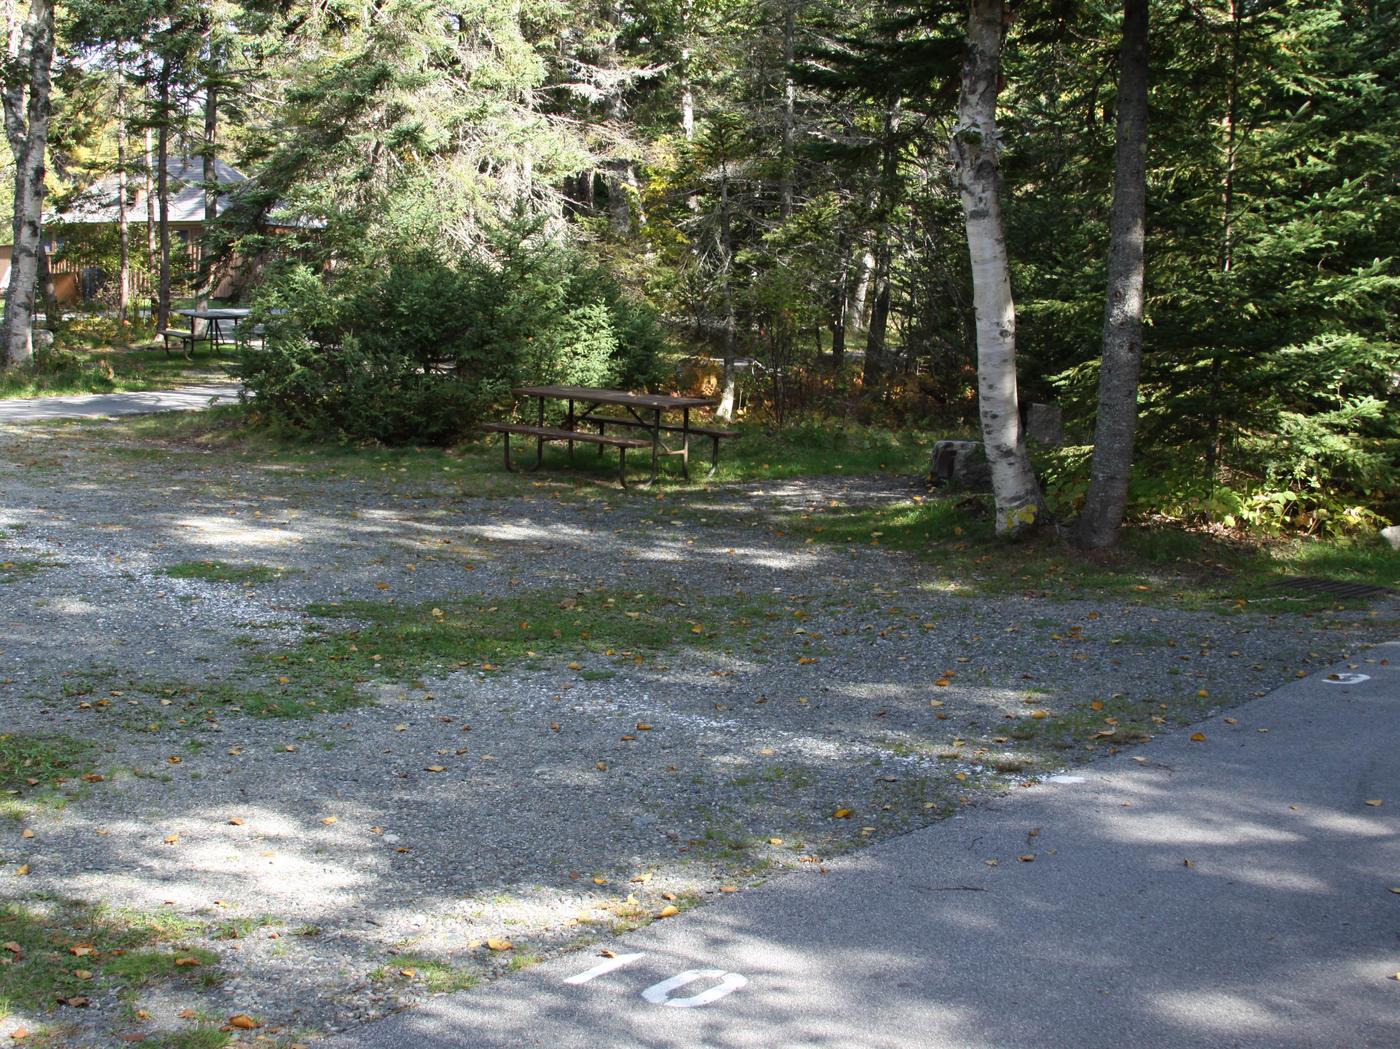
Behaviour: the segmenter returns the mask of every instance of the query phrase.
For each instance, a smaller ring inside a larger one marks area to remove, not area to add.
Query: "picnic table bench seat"
[[[564,428],[525,424],[489,422],[480,425],[484,431],[502,433],[505,466],[508,471],[515,471],[516,467],[511,458],[510,439],[511,434],[537,438],[540,450],[546,441],[560,441],[596,444],[601,450],[604,445],[618,448],[619,455],[618,480],[625,489],[626,453],[628,449],[650,449],[653,442],[647,439],[592,433]],[[534,466],[521,469],[533,470],[539,468],[541,456],[537,453],[537,460]]]
[[[658,426],[661,431],[711,438],[712,444],[712,464],[710,470],[711,476],[716,471],[718,464],[720,440],[740,437],[739,431],[723,428],[691,425],[679,426],[666,424]],[[586,421],[598,424],[600,434],[604,433],[607,425],[648,428],[646,424],[625,417],[589,415]]]
[[[171,340],[180,341],[182,354],[188,358],[191,354],[195,336],[193,330],[173,329],[161,329],[158,334],[164,339],[164,347],[168,356],[171,352]]]

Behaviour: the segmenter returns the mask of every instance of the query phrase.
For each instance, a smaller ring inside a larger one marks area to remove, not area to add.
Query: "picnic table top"
[[[512,391],[517,396],[551,398],[661,410],[713,406],[719,403],[717,398],[651,394],[635,394],[618,390],[562,385],[519,386]]]
[[[248,308],[229,308],[211,308],[203,310],[191,308],[181,308],[173,312],[196,319],[242,319],[248,317],[252,311]]]

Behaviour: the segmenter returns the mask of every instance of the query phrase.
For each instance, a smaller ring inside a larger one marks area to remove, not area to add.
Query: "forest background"
[[[245,2],[5,0],[9,45],[5,99],[17,251],[33,204],[34,137],[49,210],[120,172],[131,228],[94,234],[67,227],[64,250],[109,274],[107,308],[121,325],[142,323],[132,290],[143,270],[155,291],[151,322],[161,328],[181,291],[205,300],[221,267],[238,267],[269,334],[237,367],[267,419],[343,439],[417,443],[455,441],[523,379],[623,385],[673,385],[677,356],[715,357],[726,412],[736,396],[736,360],[750,358],[749,413],[777,426],[796,418],[964,433],[978,424],[974,288],[950,143],[959,129],[969,5],[949,2],[842,4],[821,0],[249,0]],[[1396,231],[1400,218],[1400,1],[1167,0],[1150,4],[1145,288],[1136,452],[1127,514],[1269,531],[1368,532],[1400,517]],[[1020,400],[1062,404],[1070,443],[1036,461],[1051,509],[1072,517],[1087,491],[1102,346],[1123,38],[1123,6],[1094,0],[1027,0],[1003,5],[996,142],[1016,324]],[[166,155],[228,160],[251,176],[211,225],[189,284],[159,215]],[[70,367],[73,339],[26,363],[6,308],[10,367]],[[41,75],[46,20],[52,28],[51,88]]]

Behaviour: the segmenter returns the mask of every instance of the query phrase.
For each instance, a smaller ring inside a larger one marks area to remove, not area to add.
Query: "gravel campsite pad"
[[[1394,634],[1394,604],[1305,615],[1060,594],[970,592],[935,568],[872,544],[830,545],[789,533],[784,521],[829,507],[927,496],[908,479],[826,479],[631,493],[557,476],[530,479],[361,471],[143,443],[121,424],[12,428],[0,434],[0,768],[13,774],[0,793],[0,1038],[24,1029],[69,1046],[186,1045],[189,1033],[287,1047],[693,906],[773,876],[819,877],[826,857],[954,814],[959,807],[1250,697]]]

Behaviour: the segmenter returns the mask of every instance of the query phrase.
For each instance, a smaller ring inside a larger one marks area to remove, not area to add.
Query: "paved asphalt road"
[[[217,404],[231,402],[237,399],[238,384],[223,382],[211,382],[205,384],[160,391],[100,394],[0,400],[0,424],[63,418],[95,418],[202,409],[210,406],[212,397]]]
[[[1400,710],[1400,642],[1375,649],[1354,667],[1335,666],[1204,724],[1204,743],[1181,731],[1062,779],[1016,793],[911,835],[828,865],[829,873],[788,876],[614,941],[618,959],[584,951],[338,1036],[321,1049],[667,1049],[671,1047],[847,1049],[1195,1049],[1395,1049],[1400,1043],[1400,903]],[[618,967],[580,982],[575,978],[604,963]]]

